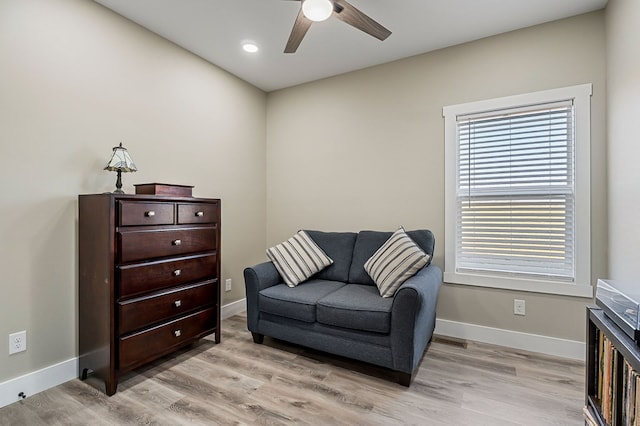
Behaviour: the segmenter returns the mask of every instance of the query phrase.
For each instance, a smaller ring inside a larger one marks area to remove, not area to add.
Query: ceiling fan
[[[295,1],[301,1],[301,7],[296,19],[289,38],[285,48],[284,53],[295,53],[306,33],[313,22],[319,22],[328,19],[331,15],[352,26],[382,41],[386,39],[392,32],[350,4],[345,0],[292,0]]]

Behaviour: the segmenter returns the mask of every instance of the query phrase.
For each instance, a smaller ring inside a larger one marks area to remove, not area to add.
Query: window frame
[[[503,289],[593,298],[593,288],[591,281],[590,154],[590,128],[592,84],[583,84],[573,86],[448,106],[443,107],[443,114],[445,125],[445,261],[444,282],[449,283]],[[573,99],[574,104],[575,134],[574,146],[575,154],[575,219],[574,237],[575,263],[575,282],[544,280],[527,277],[520,277],[456,271],[457,181],[458,142],[457,137],[457,117],[463,115],[478,114],[493,111]]]

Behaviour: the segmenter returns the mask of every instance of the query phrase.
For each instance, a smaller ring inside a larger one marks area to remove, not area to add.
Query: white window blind
[[[570,100],[520,108],[457,116],[456,229],[456,271],[514,276],[526,276],[557,281],[575,281],[574,217],[575,209],[574,156],[574,103]]]

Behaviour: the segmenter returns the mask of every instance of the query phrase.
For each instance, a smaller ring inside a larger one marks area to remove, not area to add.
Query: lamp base
[[[118,194],[124,194],[124,191],[120,188],[122,188],[121,174],[122,172],[118,168],[117,172],[116,189],[113,193]]]

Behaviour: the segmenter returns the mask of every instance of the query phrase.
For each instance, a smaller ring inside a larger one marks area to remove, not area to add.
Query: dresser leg
[[[81,376],[81,380],[83,381],[87,379],[88,372],[88,368],[84,368],[82,371]]]
[[[106,388],[106,392],[107,396],[111,396],[115,394],[117,389],[117,382],[105,382]]]
[[[252,331],[252,335],[254,343],[258,344],[262,344],[264,340],[264,336],[265,335],[253,332]]]

